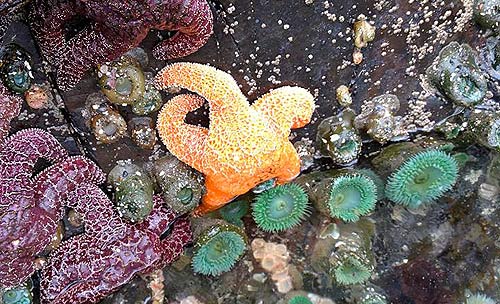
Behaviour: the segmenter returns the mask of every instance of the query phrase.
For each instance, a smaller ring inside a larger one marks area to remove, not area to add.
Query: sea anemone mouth
[[[405,162],[397,171],[390,176],[386,188],[386,195],[392,201],[413,208],[433,201],[441,196],[455,184],[458,173],[458,166],[455,159],[446,153],[438,150],[431,150],[418,153]]]
[[[334,268],[333,273],[336,281],[341,285],[350,285],[362,283],[366,281],[370,278],[371,274],[371,269],[355,257],[348,257],[341,261],[338,266]]]
[[[177,192],[176,197],[179,201],[180,203],[184,205],[188,205],[192,201],[193,197],[193,191],[190,187],[184,186],[186,187],[183,187]]]
[[[346,175],[334,179],[331,188],[328,202],[328,206],[332,217],[340,218],[345,221],[357,221],[361,215],[365,215],[373,210],[377,199],[377,191],[375,183],[368,177],[361,175],[354,175],[350,176]]]
[[[308,213],[308,197],[304,190],[299,186],[295,184],[287,184],[278,186],[268,190],[257,196],[253,208],[253,217],[259,228],[265,231],[271,232],[282,231],[297,226]]]
[[[192,265],[194,272],[206,275],[217,276],[230,270],[236,263],[243,254],[246,249],[246,239],[238,232],[237,227],[230,225],[222,225],[215,229],[209,228],[199,239],[196,245],[197,248],[192,260]]]

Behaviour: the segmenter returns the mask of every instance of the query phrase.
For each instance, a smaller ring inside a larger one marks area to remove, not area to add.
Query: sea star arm
[[[183,57],[193,53],[203,46],[207,41],[213,32],[213,18],[211,10],[206,0],[192,0],[182,13],[181,19],[176,22],[175,27],[167,28],[170,30],[179,30],[172,38],[163,41],[154,48],[153,54],[157,59],[164,60]]]
[[[249,105],[246,98],[242,93],[234,79],[229,74],[207,65],[192,63],[181,62],[172,64],[165,67],[158,73],[155,79],[156,85],[158,89],[167,89],[173,87],[184,88],[200,95],[208,101],[210,108],[210,115],[223,115],[228,112],[233,113],[239,111],[243,108],[247,109]]]
[[[84,157],[80,156],[72,156],[66,160],[53,165],[40,173],[35,179],[35,188],[36,192],[35,199],[37,206],[51,213],[56,217],[59,216],[63,205],[69,195],[83,183],[100,184],[104,182],[105,176],[101,169],[95,163]],[[76,205],[70,200],[68,200],[69,204]],[[73,199],[78,199],[74,195]]]
[[[269,120],[273,121],[276,125],[284,134],[288,135],[291,129],[302,127],[309,123],[314,109],[314,98],[305,88],[285,86],[273,90],[261,97],[252,104],[252,108],[268,118]]]
[[[173,226],[172,233],[163,240],[161,240],[159,245],[161,249],[162,253],[162,258],[157,268],[165,267],[167,265],[171,263],[176,259],[183,253],[184,247],[188,243],[192,242],[193,236],[191,229],[190,224],[189,218],[185,215],[180,218],[176,220]]]
[[[144,39],[148,31],[137,31],[132,28],[128,30],[122,29],[126,36],[121,38],[118,32],[108,30],[103,26],[96,25],[96,26],[85,29],[72,38],[67,43],[67,52],[61,59],[58,65],[57,80],[58,86],[63,90],[68,90],[78,83],[86,72],[98,64],[114,60],[119,56],[135,46],[135,42]],[[129,37],[129,31],[135,34],[134,40]]]
[[[284,147],[282,161],[282,166],[280,166],[280,170],[277,172],[276,179],[277,184],[283,184],[288,182],[292,180],[300,174],[300,158],[297,153],[292,143],[286,142]]]
[[[34,33],[45,57],[50,64],[55,65],[60,62],[62,56],[67,52],[67,48],[65,36],[65,27],[70,20],[79,14],[79,12],[73,2],[60,2],[41,0],[35,0],[30,7],[29,19]]]
[[[17,286],[21,284],[35,272],[35,267],[32,257],[16,257],[6,256],[1,259],[2,263],[0,263],[0,288],[6,288],[13,287]]]
[[[0,82],[0,145],[7,136],[10,128],[10,124],[11,120],[18,116],[21,110],[22,100],[18,97],[10,94],[5,86]]]
[[[9,167],[9,170],[5,170],[4,175],[0,176],[0,180],[7,178],[26,179],[31,177],[33,172],[34,167],[38,159],[44,159],[53,163],[56,163],[68,157],[67,152],[55,138],[49,133],[40,129],[24,129],[9,137],[0,147],[0,158],[2,161],[2,166]]]
[[[209,212],[219,209],[233,199],[235,196],[234,194],[228,193],[220,189],[220,181],[209,175],[205,177],[205,181],[206,193],[202,199],[202,203],[193,211],[193,215],[200,216]]]
[[[201,172],[202,170],[202,159],[206,140],[208,136],[208,129],[201,127],[188,124],[184,122],[187,113],[195,110],[203,105],[204,101],[201,97],[190,94],[183,94],[172,98],[163,108],[158,117],[158,132],[164,143],[171,153],[175,155],[182,161]]]
[[[122,236],[125,231],[125,226],[123,222],[114,211],[113,204],[104,192],[98,188],[95,184],[83,183],[68,194],[66,206],[74,209],[77,213],[81,215],[85,224],[85,234],[90,236],[97,237],[104,243],[108,243]]]

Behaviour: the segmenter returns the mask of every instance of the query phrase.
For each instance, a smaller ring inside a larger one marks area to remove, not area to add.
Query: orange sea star
[[[304,88],[286,86],[271,91],[260,98],[250,106],[248,100],[242,93],[234,79],[227,73],[206,65],[190,63],[175,63],[164,68],[156,77],[157,86],[162,89],[172,87],[184,88],[201,95],[185,94],[174,97],[164,106],[158,117],[158,130],[162,140],[171,153],[187,164],[204,174],[207,192],[202,199],[202,203],[194,212],[200,215],[219,208],[237,196],[245,193],[263,181],[276,178],[278,184],[284,183],[296,177],[300,172],[300,159],[289,139],[290,129],[299,128],[309,123],[314,109],[314,97]],[[202,106],[205,101],[202,96],[207,100],[210,108],[210,129],[184,123],[186,114]]]

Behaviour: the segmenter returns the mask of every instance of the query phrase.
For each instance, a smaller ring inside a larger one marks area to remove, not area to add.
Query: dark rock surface
[[[266,0],[223,0],[211,3],[215,18],[214,34],[207,44],[196,53],[179,61],[207,63],[232,74],[250,100],[254,100],[271,89],[291,84],[308,88],[317,98],[317,107],[311,124],[292,133],[294,142],[302,138],[314,140],[317,126],[322,119],[336,113],[340,108],[335,97],[335,89],[342,84],[349,86],[353,94],[353,108],[359,113],[362,102],[384,93],[396,94],[402,103],[400,113],[417,130],[425,129],[453,112],[452,103],[424,91],[420,77],[444,45],[453,40],[470,44],[475,50],[484,44],[483,32],[471,19],[466,4],[472,1],[346,0],[342,1]],[[438,266],[446,271],[440,288],[456,295],[475,278],[479,280],[496,269],[488,263],[494,254],[492,246],[493,235],[470,236],[470,240],[460,239],[470,225],[478,225],[480,230],[489,225],[487,221],[467,212],[463,206],[475,206],[477,184],[461,180],[460,190],[443,199],[450,204],[436,206],[421,214],[397,213],[391,204],[383,204],[375,213],[378,233],[374,241],[375,251],[379,263],[374,281],[386,290],[393,303],[414,303],[404,296],[399,285],[403,260],[421,254],[430,261],[439,256]],[[12,132],[29,127],[37,127],[50,130],[72,154],[83,154],[95,160],[107,172],[115,166],[117,160],[130,159],[140,163],[165,155],[166,150],[160,140],[152,151],[141,149],[127,137],[113,144],[97,144],[81,115],[82,108],[88,95],[98,91],[95,73],[90,73],[72,91],[60,92],[54,84],[50,68],[44,65],[27,26],[20,22],[12,24],[3,40],[3,44],[13,41],[25,47],[34,57],[35,83],[52,83],[52,100],[47,109],[31,110],[25,104],[21,117],[13,122]],[[197,292],[199,286],[199,298],[216,304],[213,294],[224,303],[276,303],[277,295],[272,293],[273,282],[256,283],[249,269],[257,265],[249,252],[234,271],[217,279],[194,276],[191,271],[166,270],[166,295],[171,300]],[[308,264],[312,241],[318,233],[320,219],[315,214],[299,228],[274,236],[257,231],[252,219],[246,218],[247,231],[251,237],[261,237],[286,244],[292,253],[292,261],[303,273],[305,290],[338,299],[343,295],[323,277],[314,273]],[[360,65],[353,65],[352,24],[361,13],[377,27],[375,40],[362,50],[364,58]],[[486,150],[473,151],[479,157],[464,174],[473,169],[485,172],[489,159]],[[141,46],[148,53],[164,33],[152,32]],[[154,74],[167,63],[157,61],[150,54],[146,71]],[[129,107],[120,107],[120,111],[127,121],[134,117]],[[134,286],[144,289],[144,282],[135,281],[122,292],[134,292]],[[440,237],[447,239],[443,249],[436,249],[434,242]],[[376,151],[380,145],[374,143],[365,146],[366,151]],[[331,165],[328,160],[317,160],[315,166]],[[196,122],[208,123],[202,115],[192,118]],[[124,297],[116,296],[109,302],[118,303]],[[164,102],[174,96],[163,92]],[[486,290],[494,290],[496,285],[492,283]]]

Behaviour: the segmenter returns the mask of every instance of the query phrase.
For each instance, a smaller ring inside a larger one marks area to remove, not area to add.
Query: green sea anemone
[[[340,260],[336,262],[337,266],[334,270],[334,275],[337,282],[342,285],[349,285],[361,283],[366,281],[370,278],[372,269],[358,259],[354,257],[347,257],[346,259]]]
[[[483,100],[486,94],[487,88],[487,84],[485,76],[479,68],[477,56],[475,52],[469,45],[465,44],[460,45],[459,43],[453,41],[441,50],[438,57],[426,71],[426,76],[430,83],[443,95],[458,105],[462,106],[471,107],[477,104]]]
[[[308,297],[300,295],[297,295],[288,300],[287,304],[313,304],[313,303]]]
[[[438,150],[431,150],[418,153],[405,162],[397,171],[390,176],[386,188],[386,195],[391,201],[413,208],[430,202],[440,197],[453,186],[457,179],[458,171],[458,166],[454,158],[446,153]]]
[[[370,278],[375,266],[375,262],[372,251],[372,244],[371,239],[374,234],[375,226],[373,222],[365,218],[363,218],[354,223],[331,223],[321,229],[321,234],[315,243],[311,255],[311,266],[317,272],[323,272],[327,273],[336,281],[338,285],[354,285],[363,283]]]
[[[15,93],[24,93],[29,89],[33,78],[32,69],[32,60],[30,55],[24,48],[14,43],[12,43],[7,45],[0,50],[0,70],[1,74],[0,76],[5,86]]]
[[[199,205],[201,198],[205,191],[202,175],[195,171],[172,155],[167,155],[155,161],[152,168],[153,174],[161,190],[162,195],[167,205],[168,205],[175,211],[179,213],[185,213],[190,211]]]
[[[342,224],[338,225],[339,236],[334,241],[331,253],[328,258],[331,266],[330,273],[339,285],[350,285],[359,284],[367,281],[371,276],[375,264],[371,250],[371,236],[373,233],[373,224],[369,221],[364,219],[354,224]]]
[[[319,124],[316,139],[321,155],[331,157],[334,164],[341,165],[345,165],[355,161],[358,157],[361,151],[362,142],[361,139],[353,125],[355,114],[351,109],[346,109],[337,115],[325,119]]]
[[[495,300],[483,294],[479,293],[472,295],[466,299],[466,304],[495,304],[496,302]]]
[[[124,104],[128,104],[130,105],[143,98],[145,91],[145,77],[139,62],[135,59],[129,56],[123,56],[112,63],[100,65],[98,69],[98,82],[102,92],[106,95],[110,102],[123,105]]]
[[[143,96],[137,101],[133,103],[132,108],[132,112],[137,115],[147,115],[151,113],[159,110],[163,104],[162,96],[158,90],[154,86],[151,81],[147,81],[145,85],[145,92]]]
[[[108,176],[108,181],[115,189],[115,193],[116,207],[120,215],[124,218],[132,222],[140,222],[147,217],[152,210],[153,206],[153,185],[151,180],[145,170],[134,164],[127,162],[120,161],[110,172]]]
[[[1,296],[0,303],[5,304],[33,304],[32,291],[32,285],[30,280],[29,282],[14,288],[2,291],[0,291]]]
[[[366,176],[360,175],[345,175],[334,179],[331,186],[330,195],[327,204],[331,216],[350,222],[359,220],[360,216],[365,215],[373,210],[377,199],[377,191],[375,183],[371,179]]]
[[[377,193],[377,200],[382,200],[384,197],[385,184],[381,177],[376,174],[373,170],[369,169],[356,169],[355,171],[356,173],[367,177],[372,180],[376,187]]]
[[[470,114],[469,124],[467,130],[471,137],[480,144],[486,147],[500,152],[500,115],[497,111],[479,110],[475,110]]]
[[[192,265],[194,272],[206,275],[216,276],[228,271],[233,267],[243,254],[246,249],[247,242],[245,234],[239,227],[228,224],[216,224],[203,231],[197,239],[195,245],[195,253],[192,260]]]
[[[243,221],[240,219],[247,214],[250,208],[248,201],[244,200],[237,200],[226,205],[218,210],[219,215],[226,221],[231,224],[241,227],[243,226]]]
[[[282,231],[298,225],[308,213],[308,197],[304,190],[299,186],[295,184],[285,184],[268,190],[257,196],[255,201],[252,207],[253,211],[253,217],[259,228],[265,231],[271,232]]]
[[[355,118],[354,123],[355,127],[360,130],[362,129],[366,130],[366,133],[375,140],[383,144],[391,140],[396,137],[404,136],[405,132],[401,126],[402,118],[396,115],[400,108],[400,102],[397,96],[390,94],[383,94],[363,103],[361,113]]]

